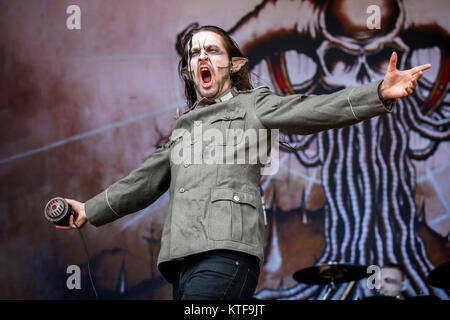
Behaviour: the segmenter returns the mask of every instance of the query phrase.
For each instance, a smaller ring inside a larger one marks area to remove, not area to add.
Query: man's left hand
[[[432,67],[431,64],[427,64],[421,65],[405,71],[401,71],[396,68],[397,60],[397,55],[394,51],[391,56],[388,68],[383,81],[380,87],[380,93],[385,100],[395,99],[407,96],[412,94],[413,90],[417,85],[417,81],[422,77],[423,71],[428,69]]]

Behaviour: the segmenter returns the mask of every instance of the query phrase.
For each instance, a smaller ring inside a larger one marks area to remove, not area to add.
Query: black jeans
[[[173,300],[232,300],[243,299],[248,300],[252,298],[256,288],[260,271],[258,258],[254,256],[234,251],[224,250],[217,250],[189,256],[180,262],[178,274],[175,277],[173,284]]]

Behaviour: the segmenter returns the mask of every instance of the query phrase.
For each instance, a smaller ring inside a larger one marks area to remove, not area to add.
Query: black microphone
[[[70,226],[70,216],[74,215],[74,221],[76,220],[77,214],[64,198],[59,197],[55,197],[49,201],[45,207],[44,213],[46,219],[52,222],[57,225],[62,226]]]

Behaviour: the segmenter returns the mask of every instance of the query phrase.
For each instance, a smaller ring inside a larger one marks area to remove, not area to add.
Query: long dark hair
[[[196,101],[197,97],[194,84],[190,77],[186,76],[189,63],[190,51],[189,45],[187,45],[195,34],[202,31],[211,31],[221,36],[230,61],[232,57],[244,57],[235,41],[230,37],[226,31],[218,27],[210,25],[207,25],[199,27],[198,23],[193,23],[181,32],[178,36],[176,48],[181,57],[178,66],[178,71],[180,78],[185,82],[185,94],[188,108],[190,109]],[[231,74],[231,78],[232,86],[236,87],[239,90],[249,90],[253,88],[250,80],[248,62],[238,71]]]

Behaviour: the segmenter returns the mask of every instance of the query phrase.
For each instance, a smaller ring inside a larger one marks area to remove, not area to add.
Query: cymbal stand
[[[335,290],[334,277],[332,276],[331,282],[329,282],[327,286],[327,290],[325,294],[324,295],[321,300],[327,300],[327,299],[329,296],[332,290]]]

